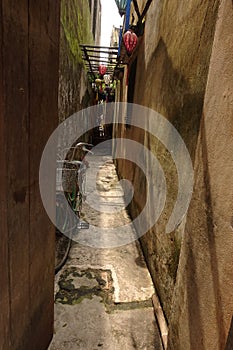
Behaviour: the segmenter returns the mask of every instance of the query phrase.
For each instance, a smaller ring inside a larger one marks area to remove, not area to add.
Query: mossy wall
[[[149,107],[157,111],[171,122],[182,137],[189,151],[194,167],[194,187],[188,212],[182,223],[175,231],[166,235],[165,228],[176,201],[178,185],[178,177],[176,167],[167,149],[154,137],[141,129],[119,125],[115,133],[118,137],[131,138],[143,144],[156,155],[164,172],[167,182],[165,207],[156,225],[140,239],[146,259],[169,326],[168,350],[224,350],[232,347],[225,347],[228,337],[228,344],[232,343],[233,333],[229,331],[233,314],[232,263],[233,248],[232,239],[233,222],[232,217],[233,182],[231,174],[233,167],[232,109],[233,103],[232,59],[233,27],[232,0],[192,0],[188,1],[170,0],[153,0],[146,17],[144,35],[140,38],[137,49],[131,58],[130,67],[137,57],[137,67],[134,90],[134,103]],[[122,159],[117,162],[119,176],[131,180],[134,187],[134,197],[130,207],[132,217],[137,216],[144,206],[146,199],[146,182],[141,171],[133,164]],[[154,187],[160,185],[156,181],[156,171],[150,168],[150,164],[145,154],[145,166],[150,172]],[[124,90],[122,96],[127,96],[126,78],[127,70],[122,85]],[[146,1],[138,1],[141,10]],[[157,202],[150,204],[155,211]],[[177,153],[181,161],[183,154]],[[135,229],[140,231],[139,224]]]
[[[148,107],[158,112],[170,121],[176,128],[185,142],[193,161],[199,131],[211,52],[212,48],[218,7],[218,1],[213,0],[195,1],[189,1],[189,6],[176,0],[163,1],[157,0],[152,2],[146,17],[144,35],[140,38],[137,50],[131,59],[130,66],[137,56],[137,66],[134,90],[134,103]],[[119,134],[124,137],[131,138],[142,143],[155,154],[161,165],[165,174],[167,190],[166,197],[166,202],[163,212],[156,225],[142,237],[141,242],[153,280],[168,320],[171,314],[173,295],[185,222],[181,224],[179,228],[170,234],[165,234],[165,228],[176,201],[178,186],[177,170],[173,160],[166,148],[152,135],[134,127],[120,129]],[[135,166],[129,166],[127,161],[119,160],[118,165],[118,171],[121,177],[126,177],[133,182],[134,190],[134,198],[130,207],[131,217],[136,217],[143,208],[145,201],[146,189],[146,183],[142,173]],[[152,181],[156,184],[156,174],[151,170]],[[123,85],[124,89],[122,96],[126,96],[125,78]],[[144,1],[139,1],[139,7],[143,8]],[[146,167],[150,167],[149,161],[145,159]],[[151,204],[156,208],[156,203]]]
[[[73,0],[69,1],[65,0],[61,0],[61,25],[65,35],[65,38],[68,44],[71,53],[76,63],[82,63],[82,54],[79,45],[84,43],[91,44],[93,43],[93,38],[91,30],[91,18],[89,5],[89,1],[85,0]]]
[[[87,77],[82,58],[80,44],[93,44],[93,38],[91,28],[91,20],[90,9],[88,0],[61,0],[61,14],[60,37],[60,68],[59,91],[59,111],[60,121],[61,121],[83,108],[87,107],[90,102],[90,90],[88,84]]]

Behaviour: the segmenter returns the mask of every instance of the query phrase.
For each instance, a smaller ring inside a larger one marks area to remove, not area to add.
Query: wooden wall
[[[54,229],[48,218],[41,201],[39,190],[39,165],[42,152],[48,138],[57,125],[58,116],[57,105],[59,37],[59,1],[47,0],[36,1],[32,0],[15,1],[11,0],[2,0],[0,8],[1,29],[0,34],[0,193],[0,232],[1,236],[0,257],[0,350],[25,350],[29,349],[42,350],[47,348],[53,333],[53,285],[54,263]]]

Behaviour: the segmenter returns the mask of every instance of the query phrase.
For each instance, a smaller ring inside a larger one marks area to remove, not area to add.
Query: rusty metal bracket
[[[146,4],[144,9],[140,18],[141,22],[143,20],[151,4],[153,0],[148,0]]]
[[[142,14],[140,14],[139,6],[138,5],[137,0],[133,0],[134,7],[138,17],[138,22],[142,22],[151,4],[153,0],[148,0],[143,11],[142,10]]]
[[[134,7],[138,17],[138,19],[139,21],[141,16],[138,5],[137,0],[133,0]]]
[[[137,1],[138,0],[133,0],[134,7],[138,18],[138,21],[136,26],[131,26],[131,27],[135,32],[138,36],[142,36],[144,32],[144,18],[153,0],[148,0],[141,14],[139,8]]]

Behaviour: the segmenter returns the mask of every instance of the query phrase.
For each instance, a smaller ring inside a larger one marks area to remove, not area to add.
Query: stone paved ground
[[[150,350],[162,350],[161,342],[152,307],[151,297],[154,292],[153,286],[138,241],[120,247],[104,249],[86,246],[75,241],[72,246],[69,258],[66,264],[56,277],[55,286],[55,317],[54,338],[48,350],[95,350],[99,349],[108,350],[129,350],[133,349]],[[124,203],[123,191],[118,182],[114,166],[109,156],[95,155],[91,160],[87,176],[87,203],[92,204],[93,208],[86,204],[83,209],[84,217],[93,225],[103,227],[116,227],[129,223],[130,219],[125,209],[114,213],[114,209],[124,209]],[[97,203],[94,195],[95,185],[102,199]],[[128,228],[126,234],[134,236],[134,232]],[[95,175],[95,170],[98,170],[97,181]]]

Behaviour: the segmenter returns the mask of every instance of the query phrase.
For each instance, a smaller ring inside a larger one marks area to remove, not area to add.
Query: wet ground
[[[152,281],[147,268],[138,242],[134,240],[135,233],[131,226],[125,226],[131,221],[124,207],[124,193],[118,181],[113,163],[110,157],[105,155],[95,155],[91,160],[87,175],[87,200],[83,208],[84,217],[91,225],[89,230],[83,230],[75,236],[76,242],[73,242],[68,261],[62,269],[56,276],[55,285],[55,315],[54,338],[48,350],[74,350],[78,349],[87,350],[124,350],[138,349],[147,350],[162,350],[159,333],[155,319],[151,298],[154,292]],[[120,231],[124,225],[124,233],[132,238],[132,243],[112,248],[111,241],[107,242],[105,237],[104,244],[107,248],[98,248],[96,228],[116,228]],[[85,240],[85,233],[88,238],[87,242],[91,247],[83,244]],[[80,236],[82,244],[78,242]],[[89,239],[93,236],[93,241]],[[98,200],[96,195],[98,191]]]

